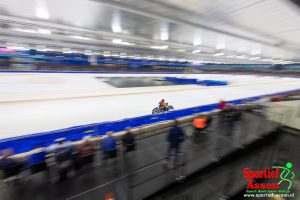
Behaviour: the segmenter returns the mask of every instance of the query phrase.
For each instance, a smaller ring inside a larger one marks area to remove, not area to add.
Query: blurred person
[[[197,130],[203,130],[207,125],[207,119],[203,116],[198,116],[200,117],[196,117],[193,121],[193,127]]]
[[[48,152],[52,153],[54,157],[57,164],[56,169],[58,176],[58,181],[62,181],[67,178],[71,171],[74,167],[74,147],[72,143],[68,141],[64,138],[59,138],[55,140],[55,144],[51,145],[48,149]]]
[[[203,116],[198,116],[200,117],[196,117],[193,121],[194,132],[194,136],[195,142],[198,142],[200,138],[207,126],[207,119]]]
[[[72,142],[67,141],[65,138],[59,138],[54,141],[55,143],[49,146],[46,150],[47,152],[52,153],[56,155],[57,155],[62,152],[67,151],[73,151],[73,146]]]
[[[9,157],[12,155],[12,150],[10,149],[4,149],[3,151],[2,149],[1,155],[2,153],[0,161],[0,168],[1,170],[17,163],[16,160],[15,160]]]
[[[135,137],[133,133],[131,132],[130,128],[126,128],[126,133],[123,135],[122,140],[122,144],[125,149],[124,151],[125,153],[127,152],[134,151],[135,149]]]
[[[108,131],[106,135],[108,135],[103,139],[101,141],[101,146],[103,151],[104,159],[105,160],[112,158],[115,158],[117,155],[117,139],[113,136],[113,132],[112,131]],[[105,165],[105,162],[104,163]]]
[[[2,157],[0,160],[0,171],[1,169],[4,173],[5,178],[9,178],[13,176],[17,176],[21,171],[25,164],[11,157],[13,154],[13,149],[9,149],[9,148],[4,150],[0,153],[2,153]]]
[[[34,174],[43,171],[47,170],[46,155],[47,155],[46,150],[39,145],[36,145],[35,149],[31,151],[32,154],[28,157],[28,161],[27,161],[30,168],[32,174]]]
[[[222,112],[223,117],[223,121],[227,127],[226,132],[225,130],[225,135],[229,136],[232,135],[235,128],[236,122],[239,121],[242,115],[242,113],[239,106],[227,106]]]
[[[257,101],[256,103],[263,104],[267,103],[271,101],[271,96],[267,96],[269,95],[265,96],[264,96]]]
[[[246,109],[246,113],[247,112],[260,116],[264,118],[267,118],[267,116],[266,114],[268,110],[268,103],[272,102],[271,101],[271,96],[267,95],[259,99],[259,100],[251,102],[250,105],[249,109]]]
[[[83,138],[83,142],[79,147],[78,152],[81,166],[92,163],[94,160],[94,153],[95,149],[93,144],[91,140],[90,141],[91,137],[90,136],[86,136]]]
[[[226,109],[224,108],[227,107],[227,102],[221,99],[219,102],[218,107],[218,109],[222,110]]]
[[[166,162],[169,163],[170,158],[172,154],[173,151],[174,153],[174,165],[178,164],[177,163],[178,152],[179,154],[180,152],[180,144],[184,141],[185,137],[185,135],[182,129],[179,125],[179,124],[178,120],[175,120],[175,123],[173,127],[171,127],[167,136],[168,147],[167,151]]]

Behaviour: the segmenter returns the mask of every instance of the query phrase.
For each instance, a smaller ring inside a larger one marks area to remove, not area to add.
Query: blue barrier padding
[[[228,82],[226,81],[210,80],[202,80],[186,78],[167,77],[165,77],[165,80],[171,82],[181,84],[196,84],[206,86],[221,86],[228,85]]]
[[[222,86],[230,84],[226,81],[209,80],[200,80],[202,81],[198,81],[198,84],[206,86]]]
[[[165,80],[175,83],[184,84],[197,84],[197,81],[199,80],[195,79],[182,78],[170,77],[165,77]]]
[[[204,112],[208,112],[217,109],[218,104],[208,104],[210,105],[205,105],[173,111],[160,114],[142,116],[133,118],[129,118],[118,121],[98,123],[80,126],[77,126],[59,130],[42,133],[33,134],[10,138],[0,140],[0,150],[8,148],[13,148],[16,153],[21,153],[29,151],[33,149],[37,145],[44,147],[51,145],[55,139],[63,137],[71,141],[76,141],[81,140],[84,136],[88,135],[95,136],[99,136],[104,134],[108,131],[118,132],[123,130],[127,127],[137,127],[151,124],[159,122],[168,120],[172,120],[183,117],[189,116],[193,114]],[[288,94],[292,92],[300,91],[300,89],[295,90],[277,93],[251,97],[230,101],[227,102],[234,105],[243,104],[249,102],[256,101],[265,96],[270,96],[283,95]]]

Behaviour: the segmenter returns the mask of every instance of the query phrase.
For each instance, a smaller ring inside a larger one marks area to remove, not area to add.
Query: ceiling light
[[[112,42],[116,44],[119,44],[123,41],[120,39],[113,39]]]
[[[111,54],[112,57],[119,57],[120,55],[116,53]]]
[[[47,10],[47,5],[45,0],[39,0],[37,1],[36,2],[36,13],[35,13],[38,18],[45,19],[49,19],[50,16],[49,15],[48,8]]]
[[[194,61],[193,60],[192,65],[198,65],[203,63],[203,61],[198,61],[200,60],[196,61]]]
[[[133,43],[127,42],[123,42],[120,44],[130,46],[136,45]]]
[[[220,56],[224,55],[224,52],[220,52],[222,53],[217,53],[213,55],[215,56]]]
[[[131,46],[136,45],[133,43],[123,41],[120,39],[114,39],[111,41],[113,42],[111,43],[124,45]]]
[[[293,64],[295,62],[291,61],[287,61],[283,62],[283,64]]]
[[[41,45],[37,45],[36,48],[37,51],[47,51],[47,50],[46,46]]]
[[[150,48],[155,49],[167,49],[169,47],[166,45],[162,46],[150,46]]]
[[[49,50],[45,48],[46,49],[37,49],[37,51],[43,52],[47,52]]]
[[[262,59],[261,61],[267,62],[272,61],[274,60],[272,59]]]
[[[184,59],[180,59],[177,61],[182,62],[186,62],[188,60]]]
[[[165,41],[169,39],[168,33],[166,31],[165,33],[161,33],[160,39],[163,41]]]
[[[51,30],[45,29],[38,29],[38,31],[37,32],[41,34],[51,34],[52,33]]]
[[[262,57],[252,57],[254,58],[249,58],[249,60],[257,60],[261,58]]]
[[[14,28],[13,30],[21,32],[32,33],[37,33],[37,31],[33,29],[26,29],[18,28]]]
[[[81,36],[77,36],[76,35],[72,36],[69,36],[72,38],[82,40],[91,40],[91,38]]]
[[[87,55],[93,55],[93,54],[92,50],[84,50],[84,54]]]
[[[27,47],[21,46],[8,46],[7,49],[20,50],[26,51],[31,50]]]
[[[121,28],[120,24],[112,24],[112,30],[114,33],[118,33],[122,32],[122,28]]]
[[[72,52],[70,48],[63,48],[62,51],[64,53],[71,53]]]
[[[49,13],[45,10],[37,10],[36,12],[36,16],[39,18],[45,19],[49,19]]]
[[[91,54],[96,55],[101,55],[101,53],[99,52],[94,52]]]
[[[281,60],[275,60],[271,61],[276,63],[277,62],[282,62],[284,60],[279,59]]]
[[[186,50],[184,49],[179,49],[176,51],[181,52],[186,52]]]
[[[200,53],[202,51],[200,50],[193,50],[192,53]]]
[[[244,55],[241,55],[239,56],[234,57],[238,59],[243,59],[248,58],[248,57]]]
[[[161,24],[160,33],[160,40],[164,41],[169,40],[169,30],[168,23],[163,23]]]
[[[121,22],[121,18],[120,11],[118,10],[114,10],[113,14],[112,19],[111,27],[113,32],[115,33],[119,33],[122,32]]]

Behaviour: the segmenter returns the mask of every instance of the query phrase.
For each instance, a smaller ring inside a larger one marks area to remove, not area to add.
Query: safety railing
[[[164,134],[155,135],[148,144],[144,144],[145,148],[127,155],[122,155],[119,161],[121,168],[121,176],[105,184],[101,185],[68,198],[66,199],[97,199],[105,198],[106,195],[112,195],[114,200],[138,200],[143,199],[169,185],[177,181],[184,181],[185,177],[190,175],[215,163],[221,160],[228,155],[241,149],[261,138],[266,136],[281,126],[281,124],[273,121],[265,116],[244,112],[240,120],[236,121],[233,127],[226,122],[222,122],[218,116],[214,117],[212,127],[205,133],[201,133],[200,137],[202,137],[200,141],[195,142],[194,138],[196,133],[190,135],[184,143],[178,156],[176,164],[165,164],[165,153],[168,145],[164,140],[166,135]],[[225,170],[224,172],[228,177],[227,179],[217,180],[217,184],[207,183],[206,187],[219,198],[225,198],[233,194],[246,184],[241,175],[237,175],[235,169],[236,169],[232,163],[232,169]],[[274,151],[265,151],[269,154],[263,152],[264,156],[259,158],[254,157],[245,161],[245,166],[267,167],[274,159],[270,160],[265,159],[266,155],[274,155]],[[177,196],[178,200],[188,199],[189,200],[200,199],[201,196],[190,194],[186,195],[181,195]],[[142,157],[147,160],[140,165],[136,159]],[[185,132],[195,132],[190,127]],[[157,144],[152,141],[163,141]],[[129,165],[137,165],[134,169]],[[281,116],[279,118],[286,118]]]

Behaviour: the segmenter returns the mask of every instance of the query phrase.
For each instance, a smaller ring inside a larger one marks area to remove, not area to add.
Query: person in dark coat
[[[169,132],[167,136],[168,147],[167,152],[166,161],[169,162],[170,157],[172,154],[173,151],[174,153],[173,155],[175,156],[174,161],[174,162],[176,165],[178,153],[180,153],[180,144],[184,141],[185,137],[184,133],[177,120],[175,120],[175,124],[169,131]]]
[[[10,167],[17,164],[18,162],[14,159],[10,157],[12,154],[11,152],[13,151],[10,149],[6,149],[2,151],[2,158],[0,160],[0,170],[2,170],[6,168]]]
[[[126,132],[123,136],[122,139],[122,143],[124,148],[124,152],[128,152],[136,150],[135,149],[135,139],[134,135],[130,130],[128,127],[126,130]]]
[[[24,163],[20,162],[10,156],[14,155],[13,154],[13,150],[11,149],[6,149],[2,151],[2,158],[0,158],[0,170],[3,170],[5,179],[6,178],[10,178],[9,177],[18,175],[21,171],[24,166]]]
[[[80,166],[88,165],[89,164],[93,163],[94,159],[94,153],[95,149],[90,136],[85,136],[83,140],[83,142],[79,147],[78,152],[79,156],[79,160]]]

